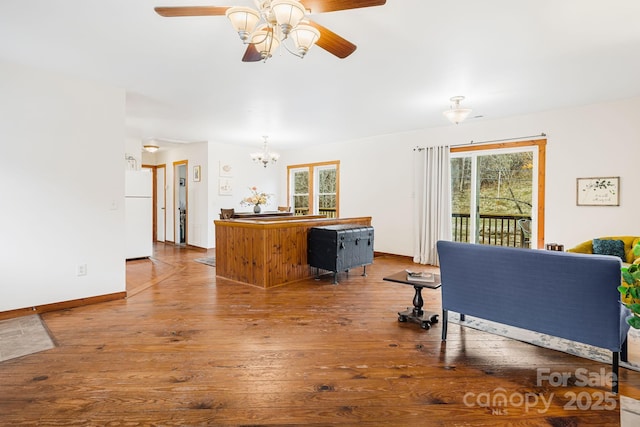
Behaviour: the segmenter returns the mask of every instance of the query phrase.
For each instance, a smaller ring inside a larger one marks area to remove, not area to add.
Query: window
[[[507,246],[526,247],[544,247],[544,182],[546,140],[535,140],[509,143],[456,147],[451,150],[452,238],[457,241]]]
[[[338,217],[339,195],[339,161],[328,162],[298,165],[288,166],[288,200],[292,208],[295,215],[304,215],[308,214],[319,215],[324,215],[330,218]]]

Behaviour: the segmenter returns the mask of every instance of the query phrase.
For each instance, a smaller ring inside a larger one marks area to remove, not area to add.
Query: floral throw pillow
[[[623,261],[621,262],[626,262],[626,257],[624,249],[624,242],[621,240],[595,239],[594,238],[592,243],[593,247],[593,254],[609,255],[618,256]]]

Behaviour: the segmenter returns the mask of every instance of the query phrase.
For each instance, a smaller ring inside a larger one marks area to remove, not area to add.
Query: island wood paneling
[[[291,217],[270,218],[266,220],[214,220],[216,235],[216,274],[220,277],[265,288],[269,288],[294,282],[312,277],[314,273],[307,262],[307,230],[312,227],[339,224],[371,225],[371,217],[339,218],[327,218],[323,216],[297,216]]]

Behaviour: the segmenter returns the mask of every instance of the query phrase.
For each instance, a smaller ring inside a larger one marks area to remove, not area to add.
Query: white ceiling
[[[225,17],[198,17],[162,18],[153,11],[154,6],[212,5],[217,6],[253,5],[251,0],[2,0],[0,19],[0,60],[33,65],[127,89],[127,132],[132,138],[161,138],[180,141],[212,141],[260,146],[263,135],[269,135],[273,149],[342,141],[430,127],[450,126],[442,114],[453,95],[465,95],[464,105],[473,109],[470,122],[636,96],[640,96],[640,0],[388,0],[384,6],[311,15],[312,19],[359,46],[347,59],[339,59],[315,46],[303,61],[282,50],[267,62],[241,63],[244,47]]]

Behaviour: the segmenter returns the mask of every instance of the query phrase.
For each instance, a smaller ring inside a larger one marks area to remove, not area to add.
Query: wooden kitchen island
[[[264,288],[271,288],[316,276],[307,262],[307,230],[312,227],[340,224],[349,224],[371,226],[371,217],[339,218],[328,218],[318,215],[300,216],[274,217],[243,219],[215,220],[216,256],[216,276]]]

